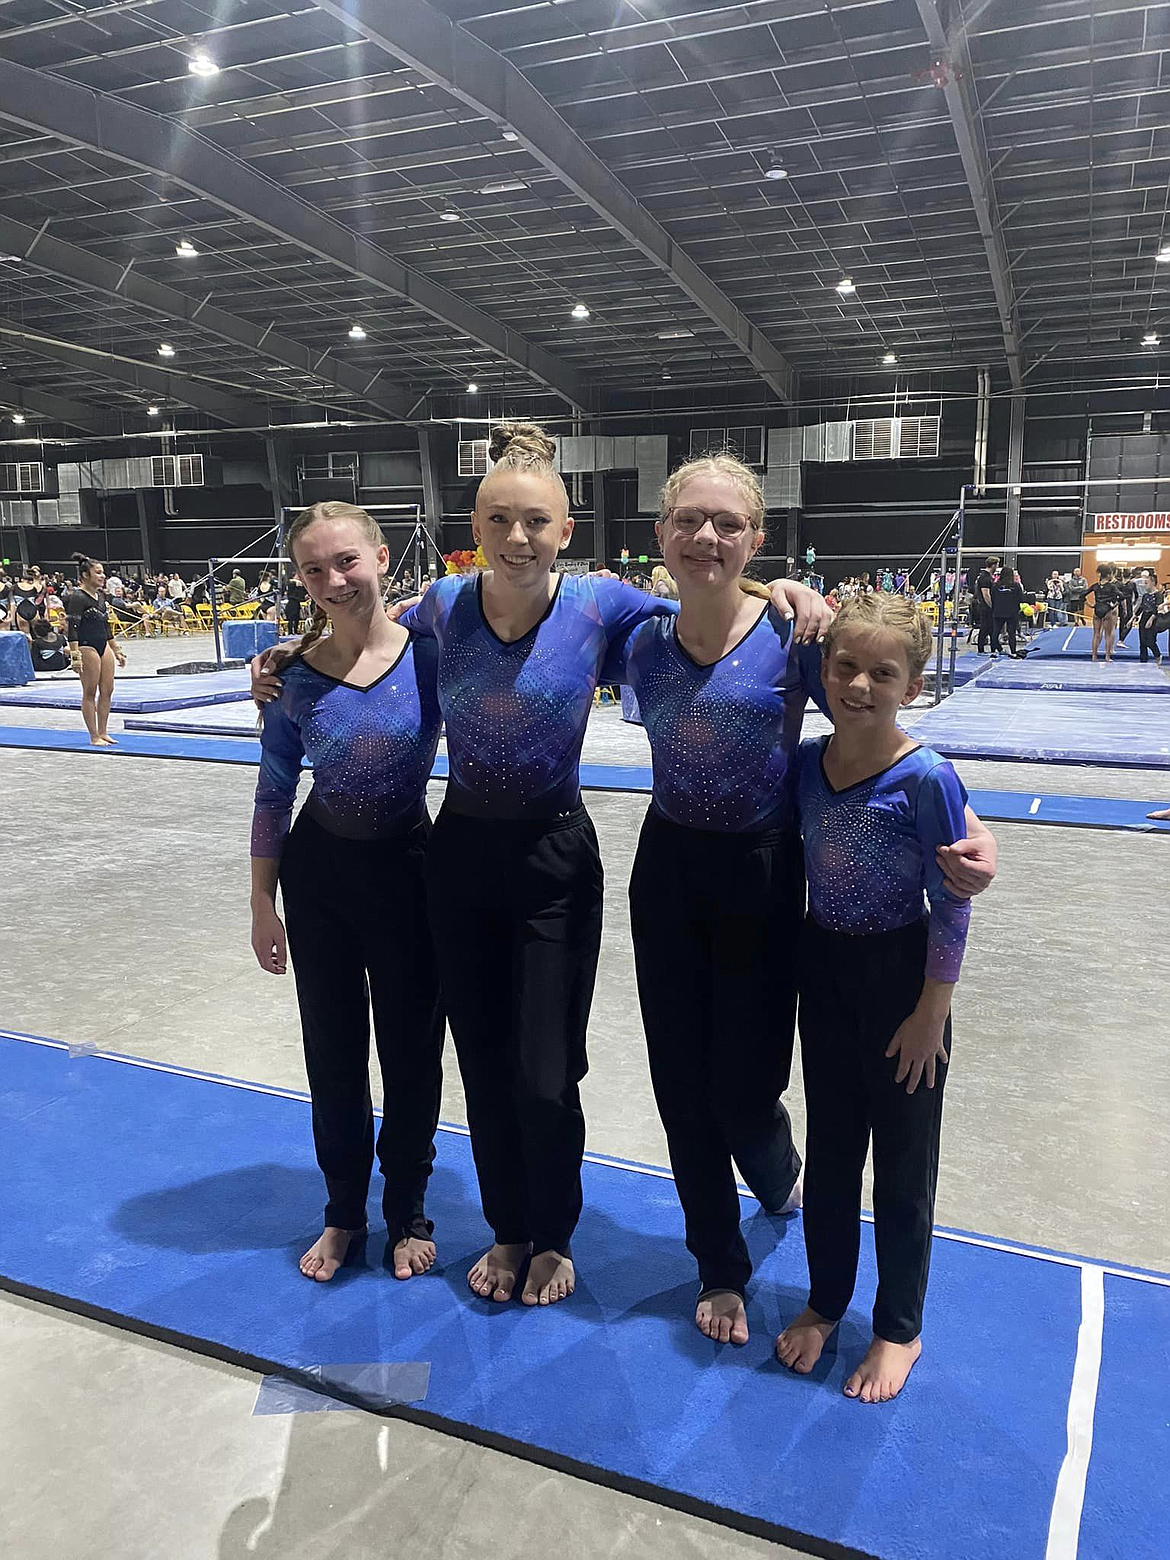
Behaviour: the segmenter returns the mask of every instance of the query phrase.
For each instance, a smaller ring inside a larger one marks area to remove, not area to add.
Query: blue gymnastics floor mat
[[[1047,659],[1055,657],[1075,659],[1087,659],[1091,657],[1092,628],[1086,625],[1066,625],[1047,629],[1037,635],[1026,650],[1026,655],[1039,659]],[[1131,628],[1125,644],[1118,642],[1115,646],[1114,657],[1124,660],[1132,659],[1136,661],[1139,655],[1137,628]]]
[[[1170,678],[1154,663],[1143,664],[1136,660],[1108,665],[1075,658],[1042,658],[1035,660],[1002,660],[988,665],[974,680],[973,686],[980,688],[1030,689],[1091,693],[1142,693],[1170,695]]]
[[[758,1270],[748,1305],[752,1339],[743,1350],[709,1344],[692,1326],[696,1282],[671,1181],[663,1172],[599,1161],[585,1164],[585,1214],[574,1244],[580,1279],[570,1302],[542,1311],[474,1300],[464,1274],[486,1241],[466,1136],[441,1131],[429,1210],[436,1223],[441,1265],[429,1276],[401,1285],[381,1269],[381,1239],[328,1287],[305,1282],[295,1262],[320,1222],[321,1187],[311,1153],[308,1102],[294,1095],[3,1035],[0,1116],[9,1170],[0,1184],[0,1270],[6,1287],[202,1351],[331,1390],[329,1366],[429,1364],[426,1401],[400,1409],[362,1390],[361,1403],[821,1554],[903,1560],[1043,1560],[1053,1523],[1078,1517],[1088,1443],[1068,1430],[1070,1390],[1094,1344],[1081,1262],[951,1234],[935,1241],[925,1354],[902,1398],[878,1410],[844,1400],[840,1387],[868,1340],[866,1311],[875,1279],[871,1231],[865,1226],[859,1291],[837,1347],[810,1378],[790,1375],[772,1358],[773,1335],[803,1302],[806,1277],[799,1222],[768,1220],[745,1198],[745,1230]],[[1126,1362],[1152,1361],[1165,1344],[1165,1280],[1089,1264],[1110,1302],[1103,1403],[1082,1522],[1104,1542],[1083,1556],[1162,1560],[1170,1511],[1170,1436],[1158,1376]]]
[[[1161,769],[1170,768],[1170,707],[1163,698],[1147,693],[1091,693],[985,688],[976,681],[925,714],[914,728],[914,737],[949,757],[979,757]]]
[[[111,709],[116,712],[145,714],[156,711],[175,710],[250,699],[248,669],[177,676],[127,679],[128,687],[116,679]],[[22,688],[0,689],[0,705],[80,710],[81,690],[79,680],[66,683],[39,683]]]
[[[0,749],[70,752],[102,757],[160,758],[173,760],[258,766],[260,749],[255,739],[177,735],[158,731],[121,733],[114,748],[92,748],[84,732],[20,726],[0,728]],[[1138,801],[1056,794],[1036,796],[1030,793],[977,789],[970,790],[971,805],[985,821],[1009,821],[1158,832],[1170,829],[1170,824],[1148,820],[1146,814],[1167,804],[1163,801]],[[652,780],[652,770],[633,766],[581,765],[582,789],[648,794]],[[446,757],[437,755],[431,779],[444,779],[448,775]]]

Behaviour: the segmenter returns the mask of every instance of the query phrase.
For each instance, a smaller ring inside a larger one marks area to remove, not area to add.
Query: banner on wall
[[[1170,532],[1170,510],[1159,512],[1133,512],[1099,513],[1094,516],[1094,532],[1105,532]]]

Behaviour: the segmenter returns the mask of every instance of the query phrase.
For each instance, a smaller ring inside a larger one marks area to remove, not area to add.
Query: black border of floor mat
[[[821,1560],[885,1560],[881,1556],[760,1519],[733,1510],[457,1420],[409,1406],[386,1406],[337,1384],[326,1383],[315,1374],[166,1327],[0,1275],[0,1291],[145,1338],[265,1376],[274,1375],[374,1415],[409,1422],[629,1496],[759,1538],[778,1543]]]

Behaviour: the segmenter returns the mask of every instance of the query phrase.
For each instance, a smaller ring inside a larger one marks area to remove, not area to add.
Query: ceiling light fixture
[[[17,425],[24,425],[26,419],[24,415],[20,413],[14,413],[12,417],[13,423]]]
[[[856,291],[856,287],[850,276],[843,276],[840,281],[836,284],[836,290],[842,296],[852,296]]]
[[[888,366],[896,364],[897,360],[896,354],[891,351],[885,353],[882,360],[884,365]]]
[[[528,186],[525,181],[518,179],[513,180],[506,180],[488,184],[480,188],[479,193],[483,195],[490,195],[527,190]]]
[[[512,142],[516,142],[520,138],[515,130],[505,129],[502,132],[502,137],[505,141]]]
[[[355,341],[362,341],[367,339],[367,333],[361,325],[355,323],[348,331],[348,338]]]
[[[478,384],[473,381],[468,383],[467,388],[467,393],[472,394],[476,394],[478,391]]]
[[[462,220],[462,214],[453,210],[445,210],[439,213],[439,219],[448,222],[457,222]]]
[[[1146,346],[1157,346],[1160,341],[1160,336],[1155,332],[1151,331],[1146,333],[1142,340],[1142,344]]]
[[[0,254],[0,263],[18,263],[24,257],[14,254]]]
[[[578,320],[584,320],[590,318],[591,312],[587,306],[581,302],[577,302],[571,310],[571,317]]]
[[[683,327],[671,327],[657,332],[657,340],[671,340],[691,338],[696,334],[693,330]]]
[[[159,416],[160,408],[156,405],[149,405],[147,408],[147,414],[152,417]]]
[[[195,54],[189,59],[188,68],[190,73],[203,77],[209,77],[218,73],[220,68],[216,62],[206,52],[200,51]]]
[[[1157,252],[1156,259],[1158,263],[1170,263],[1170,244],[1167,244]],[[14,257],[5,257],[9,259]]]
[[[191,258],[197,256],[198,252],[193,244],[184,237],[176,247],[176,255],[182,258]]]
[[[159,345],[158,350],[158,355],[165,358],[173,358],[175,355],[175,349],[169,344],[165,342]]]
[[[773,181],[779,181],[786,180],[789,176],[788,170],[776,153],[772,153],[767,166],[764,171],[764,177]]]
[[[661,380],[664,382],[670,382],[672,379],[672,375],[668,369],[664,368],[661,374]]]

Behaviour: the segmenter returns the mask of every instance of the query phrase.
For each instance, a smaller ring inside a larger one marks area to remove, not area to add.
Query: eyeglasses
[[[738,512],[726,511],[711,512],[694,507],[681,507],[669,511],[669,517],[678,531],[685,535],[696,535],[709,519],[717,535],[724,540],[737,540],[750,525],[750,517]]]

